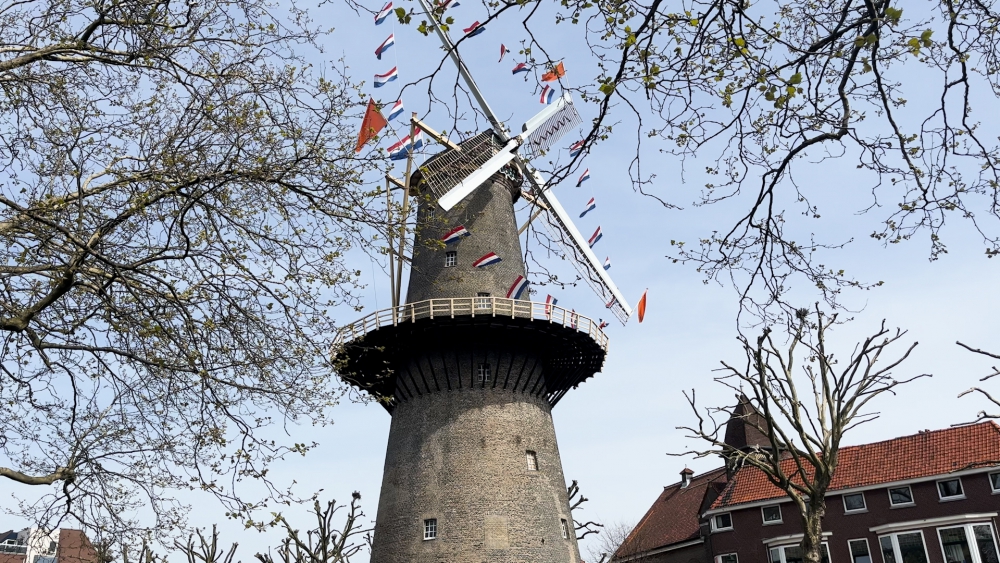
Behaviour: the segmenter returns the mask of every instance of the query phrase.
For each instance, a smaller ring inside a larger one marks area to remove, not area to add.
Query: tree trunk
[[[804,535],[801,546],[804,563],[822,563],[822,521],[825,514],[825,504],[824,499],[819,499],[818,506],[810,502],[805,515],[803,515],[803,523]]]

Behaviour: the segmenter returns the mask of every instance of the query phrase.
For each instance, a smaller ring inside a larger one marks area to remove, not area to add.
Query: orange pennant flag
[[[387,122],[378,109],[373,99],[370,98],[363,120],[355,152],[360,153],[364,145],[375,137],[387,124]]]
[[[646,307],[647,301],[647,297],[648,287],[644,292],[641,298],[638,303],[637,307],[638,319],[639,323],[642,323],[644,318]]]
[[[554,81],[564,76],[565,74],[565,70],[563,62],[560,62],[550,71],[543,74],[541,78],[542,82]]]

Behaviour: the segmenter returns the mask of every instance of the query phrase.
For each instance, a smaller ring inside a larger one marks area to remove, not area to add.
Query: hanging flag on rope
[[[502,261],[502,259],[494,253],[490,252],[474,262],[473,262],[472,266],[477,268],[481,268],[489,265],[497,263]]]
[[[404,106],[402,100],[397,100],[393,105],[391,109],[387,118],[387,121],[391,121],[398,117],[402,114],[404,110]]]
[[[584,143],[584,140],[581,140],[573,144],[570,148],[570,154],[571,158],[577,157],[582,151]]]
[[[570,326],[571,328],[576,329],[577,327],[579,316],[576,312],[575,314],[575,310],[574,308],[571,312],[570,319]]]
[[[606,308],[610,309],[616,305],[617,303],[617,299],[616,297],[612,297],[612,299],[607,303],[606,304]]]
[[[381,60],[382,54],[384,54],[388,49],[394,45],[394,33],[389,35],[389,36],[375,51],[378,60]]]
[[[506,48],[504,44],[501,44],[500,49],[500,57],[497,63],[502,62],[502,61],[506,54],[510,53],[510,49]]]
[[[519,299],[528,286],[528,281],[523,275],[518,275],[518,276],[508,291],[506,297],[509,299]]]
[[[545,104],[550,104],[554,96],[554,90],[547,85],[543,87],[539,100],[540,103]]]
[[[405,160],[408,156],[411,149],[415,151],[423,147],[422,135],[422,131],[418,129],[413,137],[412,148],[410,142],[410,136],[408,135],[398,142],[389,147],[387,150],[390,156],[390,160]]]
[[[388,123],[378,110],[374,100],[370,98],[363,120],[358,140],[355,151],[357,153],[361,152],[362,148],[366,143],[374,138]]]
[[[485,26],[480,25],[479,21],[475,21],[470,27],[462,29],[466,36],[467,37],[473,37],[485,31]]]
[[[609,323],[599,318],[599,327],[597,327],[601,330],[608,327]]]
[[[589,248],[593,248],[594,246],[603,236],[600,225],[588,241]]]
[[[394,81],[398,78],[397,69],[395,66],[390,71],[384,74],[376,74],[374,80],[374,87],[379,88],[390,82]]]
[[[518,63],[513,69],[511,73],[515,75],[519,73],[527,73],[531,68],[525,63]]]
[[[606,259],[604,263],[603,268],[605,271],[610,270],[611,266],[611,262],[609,257],[606,257]]]
[[[393,6],[390,0],[379,12],[375,17],[375,25],[379,25],[383,23],[390,14]]]
[[[642,323],[643,321],[646,310],[648,287],[644,292],[638,303],[637,307],[638,319],[639,323]]]
[[[551,316],[552,308],[559,301],[555,297],[551,295],[547,295],[545,303],[546,303],[545,310],[546,317]]]
[[[451,230],[443,236],[441,240],[446,244],[451,244],[456,242],[463,238],[471,235],[462,224]]]
[[[445,0],[437,2],[437,6],[440,11],[443,12],[451,8],[458,7],[461,5],[457,0]]]
[[[551,71],[549,71],[543,74],[541,78],[542,82],[548,82],[557,80],[565,75],[565,70],[563,62],[559,62]]]
[[[582,184],[584,182],[590,179],[590,177],[589,168],[587,168],[577,181],[576,187],[579,188]]]
[[[584,211],[580,213],[579,217],[582,218],[588,213],[596,208],[595,198],[591,198],[587,203]]]

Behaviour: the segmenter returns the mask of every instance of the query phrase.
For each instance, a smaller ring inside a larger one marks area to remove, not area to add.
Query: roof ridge
[[[846,450],[860,448],[867,446],[872,446],[880,444],[904,440],[904,439],[956,431],[968,428],[979,427],[990,425],[994,426],[994,430],[1000,433],[1000,426],[994,420],[980,422],[947,427],[946,428],[922,431],[918,431],[914,433],[878,441],[840,447],[839,452],[843,452]]]

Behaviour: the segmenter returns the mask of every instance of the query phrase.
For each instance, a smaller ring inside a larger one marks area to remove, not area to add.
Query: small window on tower
[[[424,519],[424,540],[431,540],[436,539],[437,535],[437,519]]]
[[[490,365],[485,363],[478,365],[478,383],[484,383],[489,382],[491,378]]]
[[[475,300],[475,305],[476,309],[490,309],[491,305],[491,294],[487,292],[477,292]]]
[[[457,265],[457,251],[447,251],[445,257],[445,267],[453,267]]]
[[[526,462],[528,471],[537,471],[538,469],[537,455],[535,451],[527,450],[526,453]]]
[[[562,537],[565,539],[569,539],[569,528],[568,523],[566,519],[561,519],[561,527]]]

